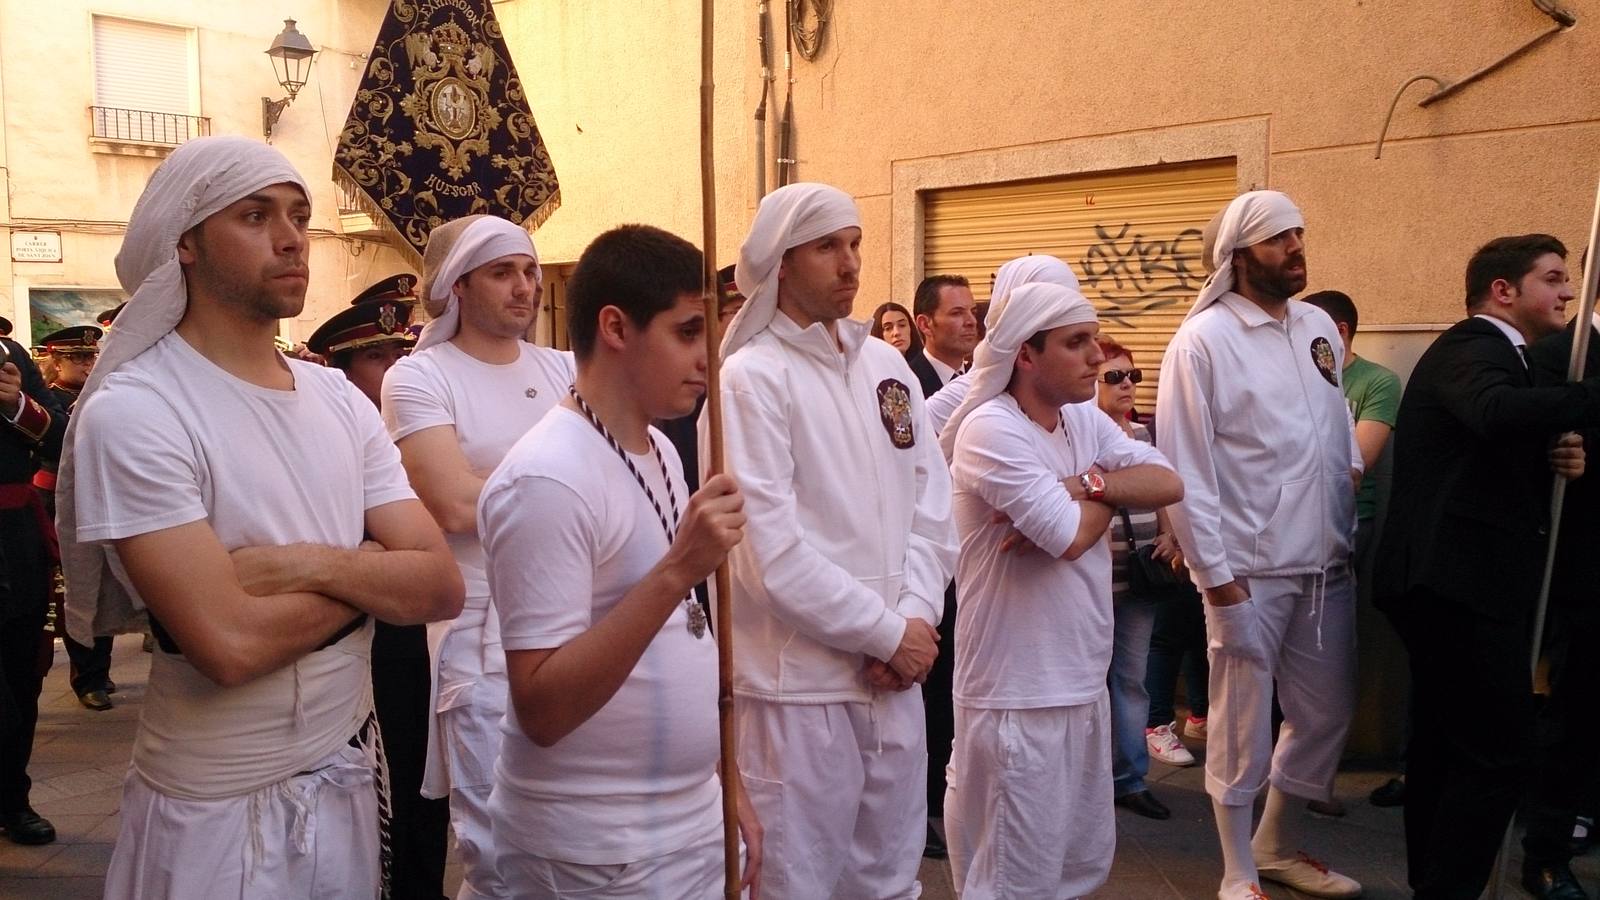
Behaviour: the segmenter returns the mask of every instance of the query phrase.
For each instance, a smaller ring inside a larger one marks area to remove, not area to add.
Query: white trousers
[[[1210,704],[1205,768],[1207,793],[1220,804],[1231,806],[1249,805],[1268,783],[1293,796],[1327,801],[1352,718],[1356,692],[1355,589],[1347,567],[1322,575],[1247,579],[1250,601],[1230,607],[1206,606]],[[1271,729],[1274,684],[1284,719],[1274,751]]]
[[[1103,691],[1095,702],[1076,706],[1027,709],[987,709],[955,706],[955,742],[945,802],[945,829],[956,893],[965,900],[1016,898],[1067,900],[1085,895],[1100,887],[1108,877],[1116,842],[1113,802],[1108,695]]]
[[[514,900],[564,900],[571,897],[592,900],[710,900],[724,895],[724,852],[722,828],[719,820],[683,849],[662,856],[618,865],[588,865],[543,858],[504,845],[497,856],[501,876]]]
[[[494,616],[494,608],[465,610],[444,635],[437,651],[435,732],[448,777],[450,821],[463,868],[463,880],[455,900],[503,900],[511,894],[497,870],[488,803],[501,743],[501,725],[507,702],[508,684],[498,630],[487,622]]]
[[[106,876],[105,898],[112,900],[276,900],[293,897],[314,900],[349,900],[378,897],[380,837],[374,761],[365,750],[346,746],[318,762],[308,771],[243,796],[209,801],[183,800],[159,793],[131,769],[125,781],[118,838]]]
[[[917,877],[926,835],[926,735],[920,686],[906,691],[878,694],[873,701],[811,705],[777,703],[737,696],[738,758],[746,789],[764,828],[762,896],[768,900],[886,900],[919,897],[921,890]]]

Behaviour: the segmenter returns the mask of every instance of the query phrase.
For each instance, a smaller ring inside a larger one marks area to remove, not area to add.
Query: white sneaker
[[[1271,900],[1254,882],[1241,884],[1226,885],[1218,892],[1218,900]]]
[[[1183,767],[1195,765],[1196,760],[1179,739],[1173,730],[1176,722],[1146,730],[1146,741],[1149,754],[1156,759],[1169,765]]]
[[[1190,739],[1203,741],[1207,739],[1208,729],[1208,722],[1206,718],[1200,718],[1188,717],[1183,728],[1183,736]]]
[[[1308,895],[1324,898],[1356,898],[1362,894],[1362,886],[1353,879],[1330,870],[1326,864],[1301,851],[1296,859],[1269,863],[1256,862],[1259,878],[1278,882]]]

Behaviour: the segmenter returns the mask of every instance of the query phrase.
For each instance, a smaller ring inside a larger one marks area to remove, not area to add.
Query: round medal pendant
[[[687,612],[688,629],[695,638],[701,638],[706,634],[708,622],[706,614],[702,606],[693,596],[687,599],[685,604]]]

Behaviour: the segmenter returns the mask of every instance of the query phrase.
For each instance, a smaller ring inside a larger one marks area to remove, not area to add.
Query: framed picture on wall
[[[96,316],[103,311],[113,308],[127,299],[127,295],[119,289],[30,287],[28,291],[31,337],[35,341],[58,330],[71,326],[95,324]]]

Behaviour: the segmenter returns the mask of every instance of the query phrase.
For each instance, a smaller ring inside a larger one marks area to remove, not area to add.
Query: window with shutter
[[[95,106],[90,110],[95,138],[174,145],[209,132],[208,122],[198,116],[193,29],[97,15],[93,19]]]

